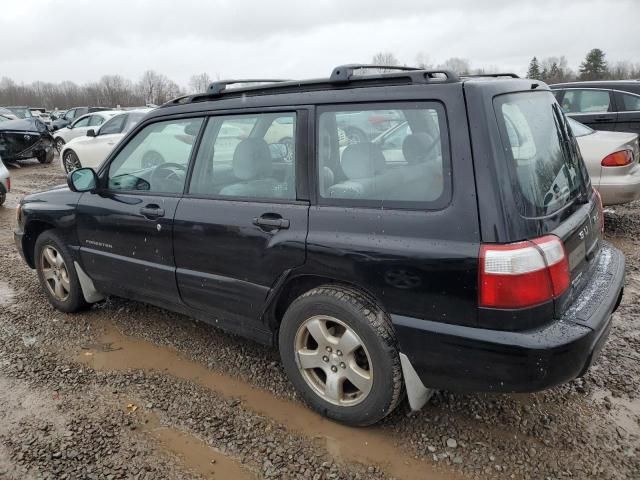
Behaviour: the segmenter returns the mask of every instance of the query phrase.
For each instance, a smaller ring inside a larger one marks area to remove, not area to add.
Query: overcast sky
[[[531,57],[566,55],[571,67],[576,68],[590,48],[603,48],[610,62],[625,59],[640,63],[640,0],[321,0],[265,0],[252,2],[240,0],[1,0],[0,29],[4,41],[0,58],[0,76],[8,76],[19,82],[71,80],[80,83],[99,79],[101,75],[117,73],[136,81],[146,69],[157,70],[184,86],[192,74],[203,72],[224,77],[272,77],[303,78],[327,76],[334,65],[369,61],[377,51],[391,51],[404,63],[412,64],[421,52],[434,64],[454,56],[470,59],[472,67],[493,66],[523,74]]]

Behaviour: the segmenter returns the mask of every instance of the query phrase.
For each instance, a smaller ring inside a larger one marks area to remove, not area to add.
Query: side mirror
[[[87,137],[96,137],[96,133],[94,129],[89,129],[86,134]]]
[[[71,129],[72,129],[72,125],[70,124],[69,123],[66,127],[66,128]]]
[[[94,191],[96,188],[98,183],[98,179],[95,171],[91,168],[80,168],[69,173],[67,177],[67,182],[71,191],[76,192],[87,192]]]

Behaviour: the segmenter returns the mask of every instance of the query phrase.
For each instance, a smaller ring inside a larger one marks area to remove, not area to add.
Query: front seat
[[[272,171],[272,157],[267,143],[262,138],[248,138],[241,141],[237,146],[235,150],[232,162],[233,173],[236,178],[243,181],[229,185],[221,189],[220,195],[242,197],[263,197],[270,198],[276,195],[278,188],[278,181],[270,176]]]

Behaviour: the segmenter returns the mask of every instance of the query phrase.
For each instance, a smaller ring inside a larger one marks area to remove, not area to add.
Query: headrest
[[[262,138],[248,138],[241,141],[236,147],[233,158],[233,171],[235,176],[241,180],[250,180],[265,177],[270,175],[272,167],[272,160],[270,151],[267,143]]]
[[[403,154],[408,164],[412,165],[426,162],[428,150],[433,146],[434,138],[428,133],[419,132],[417,133],[408,135],[403,142],[402,149]]]
[[[368,178],[383,173],[386,166],[386,161],[381,149],[378,145],[367,142],[348,145],[342,153],[341,166],[344,173],[349,180]]]

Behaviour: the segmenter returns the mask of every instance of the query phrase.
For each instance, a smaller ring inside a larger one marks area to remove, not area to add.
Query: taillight
[[[570,279],[568,260],[561,240],[552,234],[533,240],[504,245],[482,245],[480,251],[479,282],[479,305],[483,307],[516,309],[537,305],[559,297],[569,287]]]
[[[633,152],[629,149],[615,152],[608,155],[602,160],[601,165],[607,167],[625,166],[633,163]]]
[[[593,190],[597,200],[598,213],[599,219],[600,232],[603,234],[605,225],[604,224],[604,219],[603,204],[601,195],[598,190],[594,188]]]

